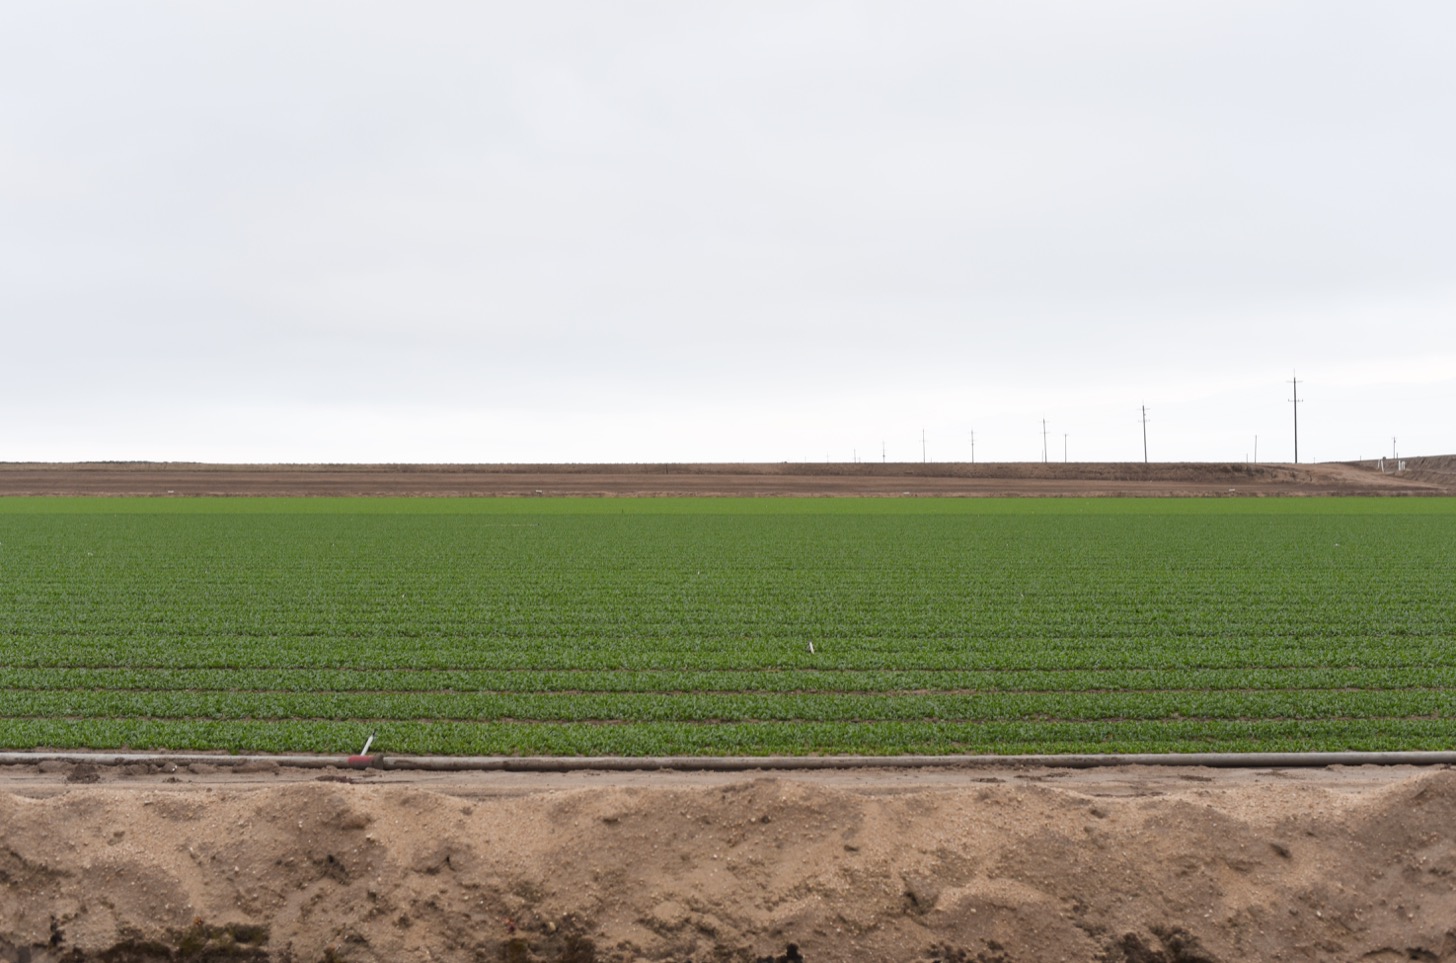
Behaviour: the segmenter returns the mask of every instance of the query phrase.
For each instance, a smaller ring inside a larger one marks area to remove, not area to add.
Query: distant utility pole
[[[1067,442],[1068,434],[1064,432],[1064,464],[1068,462],[1067,453]]]
[[[1147,423],[1147,418],[1146,405],[1141,406],[1142,415],[1141,422],[1142,420],[1143,437],[1144,457],[1145,465],[1148,461],[1147,438],[1147,433],[1146,429]]]
[[[975,465],[975,433],[972,429],[970,433],[971,455],[971,463]]]
[[[1291,400],[1293,404],[1294,449],[1294,463],[1298,464],[1299,460],[1298,451],[1298,418],[1297,416],[1299,399],[1297,390],[1298,380],[1296,375],[1290,380],[1293,387],[1293,396]]]
[[[922,429],[922,462],[924,463],[927,461],[926,434],[924,429]]]
[[[1047,463],[1048,459],[1047,454],[1047,424],[1045,419],[1043,419],[1043,463]]]
[[[886,454],[885,443],[886,442],[882,441],[882,463],[886,462]]]

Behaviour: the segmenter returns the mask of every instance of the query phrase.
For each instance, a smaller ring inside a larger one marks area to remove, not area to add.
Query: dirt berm
[[[755,774],[504,774],[419,776],[252,767],[249,773],[77,766],[57,762],[0,773],[0,960],[33,963],[60,961],[619,961],[1105,961],[1109,963],[1276,960],[1456,961],[1456,770],[1370,767],[1283,771],[983,769]]]
[[[1381,471],[1379,464],[1111,463],[982,463],[718,464],[596,465],[227,465],[147,462],[58,464],[0,463],[0,495],[268,496],[718,496],[1113,496],[1436,495],[1456,493],[1456,475],[1449,470],[1451,457],[1409,459],[1407,472]]]

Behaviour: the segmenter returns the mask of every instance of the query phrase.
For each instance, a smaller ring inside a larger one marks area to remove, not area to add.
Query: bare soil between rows
[[[1251,770],[1125,767],[1088,770],[1004,767],[751,773],[615,772],[457,774],[138,764],[114,768],[55,761],[0,769],[0,963],[420,961],[810,961],[1201,963],[1250,960],[1456,961],[1456,772],[1447,767],[1345,767]],[[1449,457],[1407,460],[1406,474],[1384,474],[1374,465],[402,466],[0,465],[0,495],[318,495],[655,495],[1106,496],[1427,495],[1456,493]]]

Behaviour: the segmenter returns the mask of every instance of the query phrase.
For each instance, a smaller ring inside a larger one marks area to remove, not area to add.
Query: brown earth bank
[[[1405,480],[1432,484],[1456,492],[1456,455],[1418,456],[1350,462],[1352,467],[1398,475]]]
[[[943,463],[559,465],[224,465],[193,463],[0,463],[0,495],[249,496],[710,496],[1231,496],[1308,495],[1456,495],[1456,456],[1406,459],[1406,472],[1380,471],[1379,462],[1300,464],[1186,463]]]
[[[282,769],[268,761],[230,769],[143,764],[117,768],[58,761],[0,768],[0,960],[33,963],[60,961],[713,961],[1099,961],[1117,963],[1272,960],[1456,961],[1456,772],[1449,768],[1349,767],[1286,770],[977,768],[776,773],[428,773]]]

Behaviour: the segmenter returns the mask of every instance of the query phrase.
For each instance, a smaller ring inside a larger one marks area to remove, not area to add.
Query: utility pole
[[[1046,419],[1043,419],[1043,461],[1044,465],[1048,461],[1047,454],[1047,426]]]
[[[1068,462],[1067,453],[1067,442],[1068,434],[1064,432],[1064,464]]]
[[[1141,420],[1142,422],[1143,436],[1144,458],[1145,464],[1148,463],[1147,436],[1146,425],[1147,427],[1147,420],[1146,405],[1141,406],[1142,416]]]
[[[1298,379],[1295,375],[1291,380],[1293,387],[1293,396],[1291,400],[1293,404],[1294,449],[1294,463],[1298,464],[1299,460],[1298,453],[1298,419],[1297,415],[1299,399],[1297,389]]]
[[[971,453],[971,463],[975,465],[975,434],[973,429],[970,433]]]
[[[886,454],[885,443],[886,442],[882,441],[882,465],[886,460]]]
[[[928,460],[926,452],[926,434],[924,429],[922,429],[922,462],[924,463]]]

